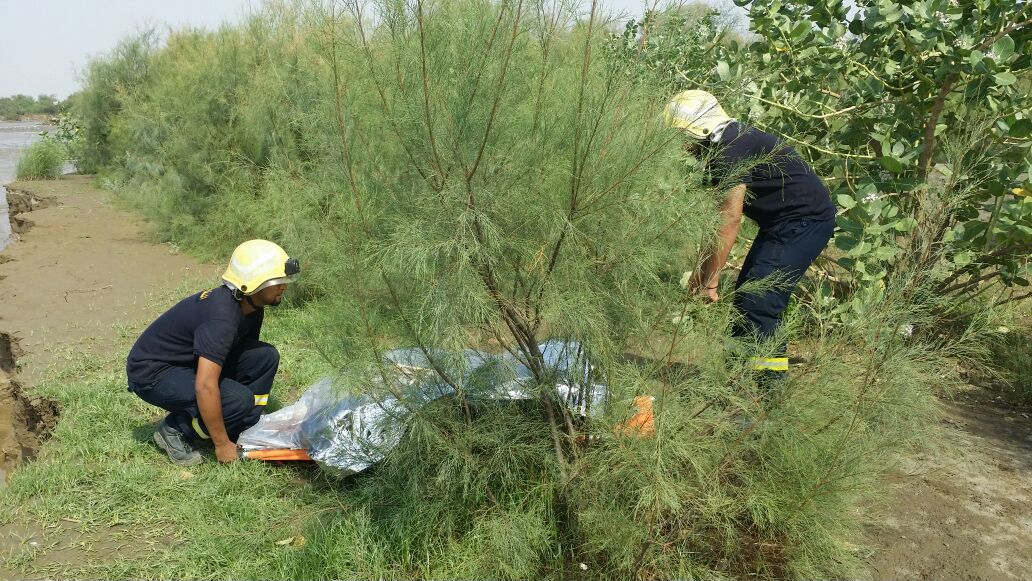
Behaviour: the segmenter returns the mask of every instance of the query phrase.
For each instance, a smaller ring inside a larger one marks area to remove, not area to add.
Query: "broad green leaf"
[[[836,224],[843,232],[850,232],[858,235],[862,232],[863,228],[862,224],[856,220],[852,218],[850,214],[840,214],[836,220]]]
[[[893,228],[900,232],[910,232],[917,225],[917,221],[912,217],[904,217],[894,223]]]
[[[996,41],[993,45],[992,51],[996,53],[998,62],[1006,62],[1014,52],[1015,44],[1014,40],[1010,37],[1005,35]]]
[[[796,40],[799,40],[805,37],[805,36],[810,29],[810,25],[808,21],[804,20],[799,20],[796,24],[792,29],[790,33],[790,37]]]
[[[881,264],[870,262],[866,263],[863,270],[864,274],[863,278],[866,280],[876,280],[884,277],[887,273],[886,269]]]
[[[846,255],[858,257],[863,256],[870,251],[871,245],[867,242],[862,240],[848,251]]]
[[[883,156],[879,158],[880,165],[889,171],[898,174],[903,171],[902,163],[896,158],[889,156]]]
[[[984,57],[983,53],[977,50],[972,50],[968,56],[968,61],[972,67],[982,62]]]
[[[887,246],[881,246],[874,251],[874,256],[879,259],[885,261],[890,261],[894,259],[897,254],[897,250],[891,247]]]
[[[717,62],[717,74],[721,80],[727,80],[730,76],[730,67],[726,61],[721,60]]]
[[[1026,119],[1020,119],[1011,124],[1009,133],[1010,137],[1021,139],[1029,136],[1032,131],[1032,120]]]
[[[1008,71],[1004,71],[994,75],[994,79],[997,85],[1004,86],[1011,85],[1017,81],[1017,77],[1012,73]]]
[[[836,198],[840,206],[846,209],[851,209],[857,205],[855,198],[851,195],[847,194],[839,194]]]
[[[860,244],[860,240],[852,235],[839,233],[841,234],[836,235],[834,239],[835,246],[840,249],[848,252]]]

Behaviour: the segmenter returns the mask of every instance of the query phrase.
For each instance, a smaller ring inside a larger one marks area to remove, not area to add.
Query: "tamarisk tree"
[[[531,370],[537,383],[550,383],[538,344],[551,337],[579,341],[603,359],[619,348],[629,333],[652,319],[640,310],[676,289],[656,276],[685,247],[686,234],[710,222],[699,214],[700,195],[688,195],[677,136],[662,125],[662,96],[646,94],[626,81],[599,56],[604,25],[596,11],[578,21],[573,11],[528,1],[498,3],[335,5],[330,40],[342,172],[341,213],[349,223],[340,234],[348,249],[357,293],[370,309],[385,307],[377,316],[393,336],[422,347],[455,350],[487,342],[511,354]],[[367,334],[374,352],[381,352],[380,330]],[[437,371],[450,383],[459,384],[442,361]]]

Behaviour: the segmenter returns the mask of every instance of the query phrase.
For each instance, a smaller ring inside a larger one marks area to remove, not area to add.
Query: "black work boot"
[[[203,459],[200,453],[196,451],[181,432],[170,426],[163,419],[154,434],[155,443],[166,452],[171,462],[180,466],[193,466],[201,463]]]

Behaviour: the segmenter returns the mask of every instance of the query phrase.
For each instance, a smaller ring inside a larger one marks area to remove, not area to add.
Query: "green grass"
[[[51,139],[43,139],[34,143],[22,152],[17,163],[16,174],[18,180],[47,179],[55,179],[60,176],[66,157],[63,145]]]

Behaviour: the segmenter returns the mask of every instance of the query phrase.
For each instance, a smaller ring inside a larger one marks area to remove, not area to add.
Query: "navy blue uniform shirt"
[[[762,230],[785,220],[807,218],[822,220],[835,218],[836,210],[827,187],[795,150],[771,135],[758,129],[747,127],[737,122],[731,122],[724,130],[718,143],[714,145],[716,152],[708,166],[712,185],[722,184],[729,188],[739,184],[746,184],[747,192],[744,207],[745,215],[757,222]]]
[[[149,326],[137,340],[130,352],[127,361],[127,376],[130,381],[142,385],[153,383],[166,370],[171,367],[196,368],[198,357],[203,357],[223,366],[234,347],[246,340],[258,340],[264,314],[262,308],[245,317],[240,310],[240,306],[227,287],[222,286],[198,293],[184,299],[163,314]]]

